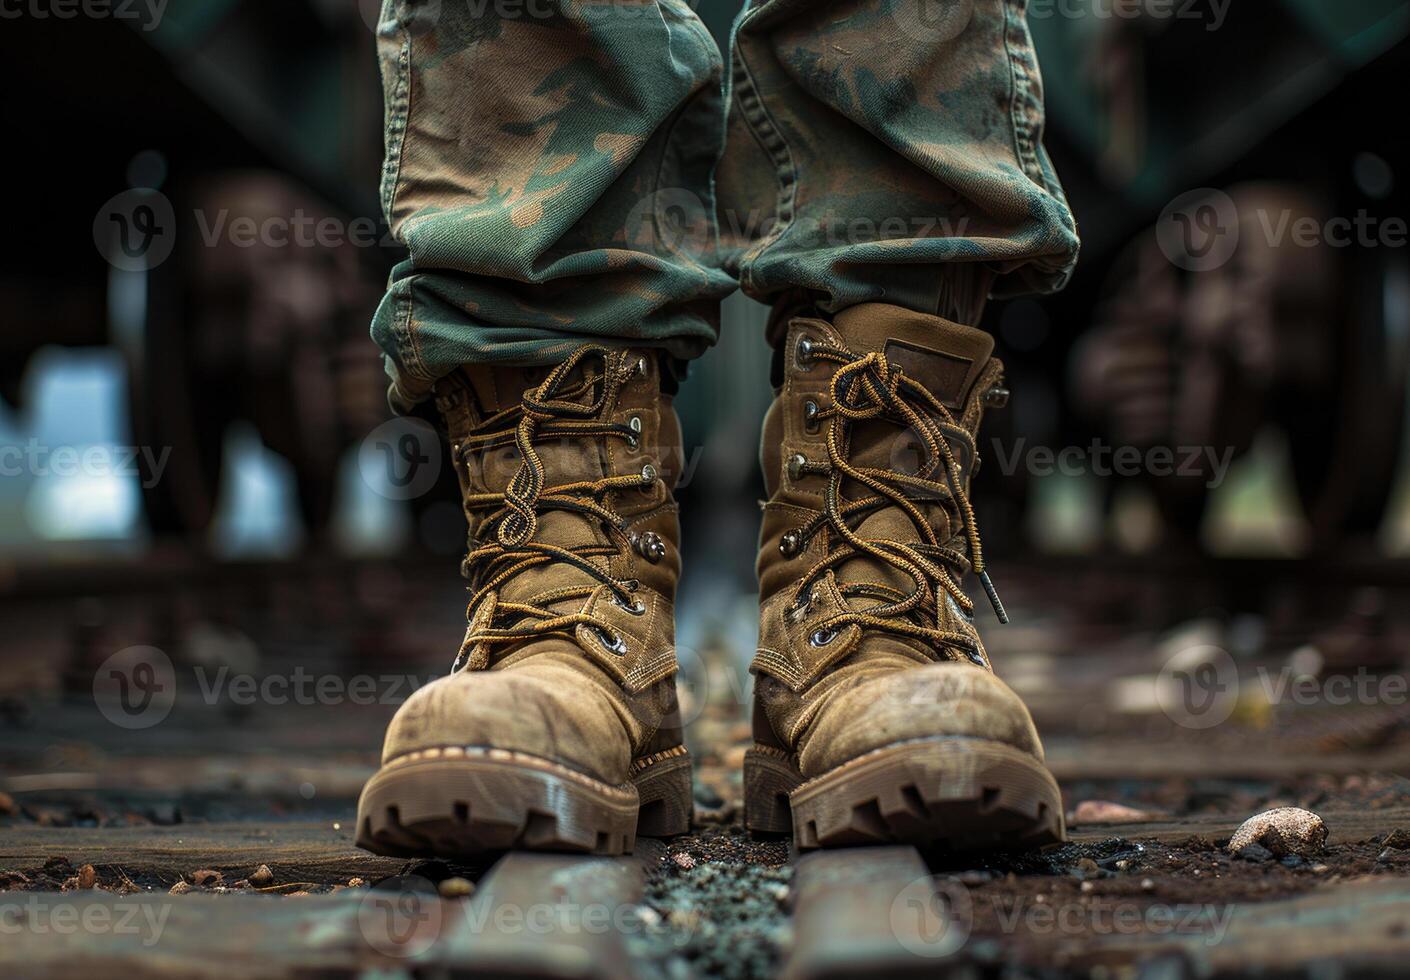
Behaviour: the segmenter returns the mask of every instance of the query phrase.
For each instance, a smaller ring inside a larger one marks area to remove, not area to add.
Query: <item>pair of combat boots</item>
[[[758,564],[761,622],[754,673],[753,744],[745,759],[745,823],[752,831],[792,833],[799,848],[899,841],[953,850],[1035,846],[1063,839],[1060,798],[1027,709],[991,669],[962,580],[973,572],[1004,620],[984,564],[968,492],[983,412],[1007,399],[991,336],[982,331],[889,305],[865,303],[826,319],[801,316],[787,322],[781,386],[765,421],[761,453],[767,487]],[[382,764],[360,799],[357,841],[378,854],[455,856],[515,848],[618,854],[631,850],[636,835],[667,836],[688,831],[692,812],[691,774],[676,697],[673,604],[681,563],[674,487],[683,455],[681,431],[654,351],[585,345],[552,369],[470,365],[437,388],[470,527],[468,628],[451,674],[417,691],[399,710],[386,733]]]

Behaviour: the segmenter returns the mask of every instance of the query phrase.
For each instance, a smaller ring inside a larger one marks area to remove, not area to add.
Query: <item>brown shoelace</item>
[[[830,383],[831,407],[818,411],[814,420],[827,423],[827,461],[807,461],[799,456],[789,463],[800,473],[828,476],[823,511],[796,532],[799,551],[824,527],[830,531],[828,552],[806,572],[795,591],[791,608],[795,617],[807,615],[815,583],[829,571],[858,556],[868,556],[907,575],[915,586],[907,594],[880,583],[855,583],[841,586],[842,597],[874,598],[880,602],[862,609],[846,609],[821,622],[810,635],[810,642],[821,647],[835,639],[842,627],[850,624],[906,636],[932,644],[957,647],[972,655],[973,641],[967,635],[941,627],[939,586],[967,618],[973,614],[973,603],[959,584],[966,572],[977,573],[1001,623],[1008,618],[987,572],[973,509],[963,487],[961,468],[941,426],[950,426],[949,436],[965,440],[973,457],[973,441],[948,410],[929,390],[876,352],[859,357],[846,349],[814,342],[807,351],[812,359],[838,364]],[[852,465],[849,459],[853,426],[867,421],[886,421],[918,435],[925,453],[918,474],[932,474],[939,467],[938,480],[887,469]],[[916,529],[918,542],[864,538],[854,530],[869,514],[890,506],[899,509]],[[960,529],[943,542],[917,503],[939,503],[957,517]],[[871,492],[851,501],[842,497],[844,481],[853,481]],[[953,544],[962,537],[963,549]]]
[[[610,588],[614,600],[630,610],[640,607],[631,594],[639,587],[636,581],[619,579],[590,559],[621,554],[632,546],[625,520],[605,502],[614,490],[650,490],[658,479],[653,467],[640,473],[547,486],[544,462],[534,444],[553,439],[618,438],[633,444],[640,434],[629,425],[603,421],[602,416],[636,368],[620,352],[586,344],[551,371],[537,388],[524,394],[520,404],[491,415],[474,427],[459,448],[462,457],[514,445],[521,464],[503,493],[469,494],[465,506],[477,517],[472,546],[461,567],[473,590],[466,614],[472,625],[453,670],[459,669],[477,644],[507,644],[587,624],[610,650],[624,642],[607,622],[581,612],[563,613],[551,607],[558,602],[587,599],[600,585]],[[535,539],[541,515],[548,511],[569,512],[596,521],[607,533],[612,543],[569,549]],[[518,603],[498,599],[502,586],[528,569],[553,563],[569,565],[590,577],[591,582],[544,591]],[[568,380],[581,367],[581,380]]]

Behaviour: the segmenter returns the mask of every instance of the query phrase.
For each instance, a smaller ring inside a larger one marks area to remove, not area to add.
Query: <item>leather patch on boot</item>
[[[897,340],[889,340],[886,344],[883,353],[887,360],[900,368],[910,377],[922,383],[951,411],[961,409],[977,369],[974,359],[932,350]]]

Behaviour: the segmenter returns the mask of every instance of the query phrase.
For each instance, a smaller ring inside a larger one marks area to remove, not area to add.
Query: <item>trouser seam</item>
[[[412,319],[413,305],[412,295],[417,276],[413,275],[398,284],[393,332],[397,347],[402,370],[418,380],[433,382],[437,379],[428,371],[421,356]]]
[[[764,104],[739,45],[738,37],[745,27],[742,23],[736,34],[731,56],[736,93],[734,101],[753,136],[773,164],[778,187],[775,202],[775,224],[766,237],[746,251],[741,264],[741,283],[747,290],[753,287],[752,265],[768,247],[778,241],[793,222],[798,178],[792,154],[779,128]]]
[[[389,227],[395,229],[394,213],[396,197],[400,187],[400,178],[405,148],[405,135],[409,120],[412,84],[411,73],[411,53],[412,39],[410,31],[395,12],[394,1],[386,5],[387,15],[395,19],[401,43],[397,58],[392,94],[393,105],[389,105],[385,153],[382,174],[381,196],[383,208]],[[393,237],[399,239],[394,229]]]
[[[1026,57],[1018,49],[1023,47],[1022,38],[1015,36],[1026,29],[1024,23],[1026,0],[1001,0],[1005,8],[1005,24],[1004,29],[1005,51],[1010,71],[1010,119],[1016,157],[1024,173],[1051,193],[1037,154],[1037,137],[1031,122],[1033,97]]]

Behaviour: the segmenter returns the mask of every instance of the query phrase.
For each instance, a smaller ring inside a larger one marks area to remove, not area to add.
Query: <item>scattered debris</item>
[[[683,852],[675,852],[671,854],[671,860],[679,867],[684,870],[690,870],[696,868],[696,861],[689,853]]]
[[[91,890],[96,886],[97,882],[96,870],[92,864],[85,864],[80,868],[77,877],[77,887],[82,890]]]
[[[1258,814],[1248,819],[1235,833],[1228,846],[1229,853],[1237,854],[1251,844],[1259,844],[1266,848],[1275,856],[1282,858],[1289,856],[1304,857],[1322,853],[1327,835],[1327,828],[1321,817],[1311,811],[1294,807],[1282,807]]]
[[[273,883],[274,879],[274,875],[267,864],[261,864],[248,878],[249,884],[254,887],[258,888],[267,886]]]
[[[292,895],[299,892],[306,892],[317,887],[317,883],[309,882],[289,882],[266,887],[254,888],[254,892],[265,894]]]
[[[168,895],[183,895],[192,891],[192,886],[187,882],[183,880],[175,883],[170,889]]]
[[[1387,848],[1392,848],[1400,850],[1410,850],[1410,832],[1400,829],[1396,829],[1386,833],[1380,843]]]
[[[223,873],[209,869],[203,869],[192,872],[188,877],[191,883],[198,887],[213,887],[223,885],[224,881]]]

